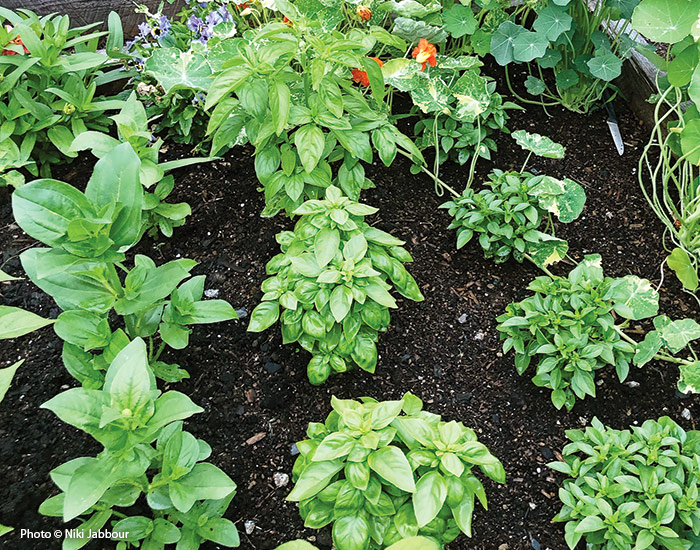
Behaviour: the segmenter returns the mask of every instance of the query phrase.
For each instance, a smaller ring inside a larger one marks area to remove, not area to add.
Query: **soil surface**
[[[560,506],[556,493],[562,477],[546,467],[566,442],[564,430],[588,424],[594,416],[617,429],[667,414],[690,430],[700,416],[700,397],[681,397],[675,391],[676,368],[655,362],[631,372],[627,383],[621,385],[611,367],[597,372],[597,398],[579,401],[572,412],[555,410],[548,391],[535,387],[528,376],[517,376],[511,355],[502,356],[495,320],[509,302],[528,296],[525,286],[540,273],[533,266],[514,262],[498,265],[484,259],[476,242],[457,252],[447,212],[437,208],[447,197],[436,197],[430,178],[410,175],[408,163],[398,159],[390,169],[377,164],[367,170],[377,188],[364,192],[363,201],[380,209],[370,222],[404,240],[416,261],[408,267],[426,296],[422,304],[400,299],[388,332],[380,336],[377,374],[356,371],[332,378],[323,387],[310,386],[305,370],[309,355],[293,346],[283,346],[277,324],[260,335],[246,332],[247,319],[195,328],[189,348],[166,357],[189,371],[191,378],[173,386],[189,395],[206,410],[185,425],[213,447],[212,460],[236,481],[239,489],[227,515],[238,524],[244,549],[268,550],[297,537],[315,541],[323,550],[330,548],[330,531],[305,530],[294,503],[284,501],[291,487],[276,488],[273,477],[276,472],[291,474],[293,444],[304,437],[307,423],[326,419],[332,394],[345,399],[369,395],[380,400],[398,398],[408,390],[422,398],[428,410],[473,427],[490,450],[503,461],[508,477],[505,486],[486,481],[489,509],[475,511],[473,539],[460,536],[450,550],[564,550],[563,526],[550,523]],[[578,259],[589,253],[601,253],[607,275],[637,274],[659,285],[663,258],[662,227],[648,207],[637,182],[637,162],[647,134],[632,114],[618,101],[618,117],[626,145],[625,155],[618,157],[607,128],[604,111],[581,116],[553,107],[547,117],[537,106],[513,114],[508,127],[546,134],[568,148],[565,160],[532,159],[529,168],[582,182],[589,199],[581,219],[568,225],[558,224],[557,235],[569,240],[570,254]],[[273,236],[294,224],[287,218],[261,219],[264,201],[254,174],[251,149],[239,149],[217,162],[179,170],[173,199],[189,201],[193,214],[170,240],[144,240],[135,252],[149,253],[158,264],[182,256],[200,261],[193,274],[207,274],[207,287],[248,313],[259,303],[266,262],[279,250]],[[75,383],[60,363],[61,340],[48,328],[17,340],[0,342],[0,367],[27,358],[0,408],[0,523],[16,526],[17,533],[0,539],[0,548],[22,548],[18,529],[49,530],[62,527],[60,521],[37,514],[39,503],[57,492],[47,472],[70,459],[99,451],[94,441],[38,406]],[[22,276],[18,253],[35,244],[13,224],[8,191],[0,191],[2,270]],[[2,302],[54,318],[60,312],[51,299],[26,280],[1,285]],[[697,304],[667,271],[661,283],[661,311],[672,316],[697,316]],[[480,161],[477,183],[494,167],[519,169],[526,155],[507,135],[499,135],[495,162]],[[60,178],[80,185],[89,173],[89,158],[66,167]],[[466,181],[466,168],[445,166],[441,177],[460,191]],[[56,539],[29,542],[37,550],[60,547]],[[172,147],[164,156],[174,158],[188,152]],[[245,534],[245,521],[255,522],[252,534]],[[552,270],[564,274],[570,267],[560,264]],[[109,547],[95,542],[89,548]]]

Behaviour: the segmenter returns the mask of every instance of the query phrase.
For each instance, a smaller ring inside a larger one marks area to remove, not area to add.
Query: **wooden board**
[[[135,4],[130,0],[2,0],[2,6],[14,10],[21,8],[29,9],[41,15],[52,13],[69,15],[74,27],[96,22],[106,22],[109,12],[114,11],[120,15],[126,39],[138,33],[137,25],[144,20],[144,15],[135,13]],[[177,0],[171,4],[165,1],[164,13],[171,15],[177,13],[185,0]],[[145,4],[153,11],[157,10],[160,0],[138,0],[138,4]]]

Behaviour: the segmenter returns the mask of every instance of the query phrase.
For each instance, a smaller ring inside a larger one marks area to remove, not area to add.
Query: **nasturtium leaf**
[[[424,38],[429,42],[435,44],[444,42],[447,38],[447,32],[440,27],[430,25],[423,21],[418,21],[404,17],[397,17],[394,22],[393,34],[394,34],[412,43],[417,43],[420,38]]]
[[[662,347],[664,344],[658,331],[654,330],[647,333],[644,339],[637,347],[634,358],[634,364],[639,367],[640,367],[652,360]]]
[[[568,251],[568,245],[567,241],[553,237],[542,232],[541,239],[537,242],[531,242],[527,243],[527,251],[533,259],[536,265],[540,267],[545,267],[561,260],[565,257]]]
[[[520,147],[537,155],[548,158],[555,158],[559,159],[564,157],[565,149],[561,144],[554,142],[549,137],[529,133],[524,130],[519,130],[510,134]]]
[[[558,90],[564,91],[576,85],[579,81],[579,75],[575,70],[571,69],[567,69],[558,73],[557,72],[555,79]]]
[[[548,48],[544,55],[536,60],[539,66],[546,69],[555,67],[562,59],[562,55],[560,51],[556,49]]]
[[[543,80],[529,75],[525,81],[525,85],[528,92],[532,95],[540,95],[546,90],[546,86]]]
[[[447,484],[441,474],[436,471],[430,471],[421,477],[416,484],[416,490],[413,496],[412,501],[415,515],[419,527],[424,527],[435,518],[442,508],[447,496]]]
[[[145,64],[145,72],[154,77],[167,93],[177,89],[183,89],[207,91],[212,81],[212,69],[205,55],[194,51],[186,52],[176,48],[155,48]]]
[[[452,93],[457,100],[456,108],[454,113],[454,117],[465,122],[474,122],[479,115],[487,110],[491,100],[491,94],[488,89],[488,80],[481,75],[476,71],[467,71],[451,87]]]
[[[539,33],[543,33],[549,41],[554,41],[564,32],[570,30],[572,22],[572,18],[567,9],[563,7],[554,5],[549,5],[537,13],[537,18],[533,24],[533,29]]]
[[[587,62],[588,67],[592,75],[605,81],[609,82],[616,78],[621,74],[622,68],[622,60],[609,51],[603,50],[602,53],[599,49],[594,57]]]
[[[420,83],[410,90],[411,97],[415,105],[419,107],[424,114],[435,113],[450,114],[451,92],[447,85],[437,76],[421,78]]]
[[[680,376],[678,383],[678,389],[683,393],[700,393],[700,361],[696,361],[690,364],[679,364]]]
[[[691,291],[695,291],[698,287],[699,283],[698,274],[687,252],[680,248],[675,248],[667,258],[667,264],[674,272],[685,288]]]
[[[491,37],[490,52],[498,64],[503,66],[509,64],[515,59],[514,54],[514,41],[520,35],[528,32],[525,28],[510,21],[505,21],[499,25],[495,33]]]
[[[410,91],[414,86],[414,76],[421,71],[421,65],[417,63],[413,59],[399,58],[388,60],[382,67],[382,72],[386,83],[401,91]]]
[[[410,493],[414,493],[416,489],[412,469],[405,455],[398,447],[392,446],[387,446],[371,453],[368,458],[368,464],[372,470],[379,474],[382,478],[396,487],[402,490]]]
[[[31,312],[16,307],[8,306],[0,306],[0,340],[19,337],[39,329],[55,322],[51,319],[46,319]]]
[[[696,165],[700,165],[700,119],[695,118],[686,123],[680,134],[681,149],[686,160],[691,163]]]
[[[654,318],[654,325],[665,345],[673,354],[680,352],[692,341],[700,338],[700,325],[695,320],[691,319],[672,320],[664,315]]]
[[[618,314],[627,319],[638,320],[651,317],[657,314],[659,305],[659,297],[658,292],[654,289],[649,281],[633,275],[629,275],[614,281],[606,294],[605,299],[613,300],[613,307]]]
[[[461,56],[453,57],[451,56],[437,55],[436,58],[438,68],[461,70],[466,70],[480,67],[484,64],[475,56]]]
[[[0,403],[3,400],[11,384],[13,378],[17,370],[22,364],[25,360],[21,360],[8,367],[0,369]]]
[[[526,31],[519,34],[514,38],[512,43],[513,49],[513,56],[514,60],[522,62],[529,62],[544,55],[549,45],[547,38],[543,33]]]
[[[700,4],[694,1],[682,0],[644,0],[635,8],[632,18],[632,27],[646,38],[652,41],[672,44],[680,41],[690,34],[692,28],[700,16]]]
[[[639,0],[606,0],[606,5],[619,10],[621,18],[629,20],[632,16],[635,8],[639,3]]]
[[[700,47],[695,42],[686,47],[671,60],[668,64],[668,69],[667,74],[669,83],[674,86],[681,87],[688,85],[690,83],[694,73],[700,62],[699,53],[700,55]]]
[[[473,34],[477,27],[477,22],[471,7],[466,6],[456,3],[453,7],[443,12],[443,17],[444,29],[454,38],[460,38],[465,35],[469,35]]]

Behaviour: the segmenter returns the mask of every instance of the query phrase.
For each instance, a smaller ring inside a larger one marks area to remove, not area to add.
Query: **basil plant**
[[[393,285],[400,294],[415,301],[423,301],[423,296],[415,281],[402,264],[413,260],[403,246],[403,241],[367,224],[363,217],[375,213],[377,209],[354,201],[342,195],[339,188],[329,186],[324,200],[309,199],[293,212],[300,217],[293,231],[281,232],[276,236],[282,251],[268,262],[266,269],[270,277],[262,283],[263,300],[252,313],[248,331],[261,332],[280,319],[284,344],[297,342],[314,356],[308,364],[308,377],[312,384],[321,384],[333,373],[344,372],[354,365],[373,373],[377,362],[376,342],[379,332],[386,330],[390,321],[389,308],[396,308],[396,301],[389,291]]]
[[[700,433],[696,431],[686,432],[670,418],[662,417],[657,421],[649,420],[628,430],[616,430],[605,426],[595,418],[585,430],[567,430],[567,437],[572,441],[563,448],[563,461],[550,463],[549,467],[568,476],[559,492],[563,507],[553,520],[565,523],[565,540],[572,550],[583,540],[589,550],[648,549],[671,550],[692,550],[700,545],[700,508],[698,494],[700,479]]]
[[[143,190],[139,175],[141,163],[129,142],[117,146],[98,161],[84,193],[64,182],[46,179],[34,181],[18,189],[12,196],[13,213],[18,225],[30,236],[48,246],[29,249],[19,256],[31,281],[51,296],[63,311],[55,323],[55,331],[65,341],[63,358],[68,371],[87,388],[101,387],[104,381],[104,372],[117,353],[133,338],[149,338],[149,358],[158,377],[172,382],[187,377],[187,373],[175,365],[166,364],[158,360],[166,345],[177,350],[186,347],[191,330],[188,325],[223,321],[236,318],[235,310],[224,300],[203,300],[204,276],[194,277],[186,281],[197,262],[182,258],[159,266],[146,256],[136,254],[133,268],[126,267],[126,252],[142,236]],[[112,311],[123,318],[123,329],[111,330],[108,319]],[[160,337],[160,347],[154,347],[156,332]]]
[[[422,162],[422,155],[413,142],[393,125],[385,100],[386,88],[380,64],[367,56],[378,41],[393,43],[396,39],[385,32],[372,34],[355,29],[344,35],[337,31],[325,32],[319,24],[304,20],[293,5],[281,0],[277,4],[294,24],[289,26],[281,22],[274,22],[245,32],[243,36],[229,40],[231,55],[221,71],[215,74],[206,98],[206,109],[212,108],[209,130],[213,143],[211,155],[236,143],[242,131],[255,149],[255,171],[264,189],[266,205],[263,215],[272,216],[282,210],[291,215],[305,200],[320,198],[328,186],[335,185],[353,200],[358,200],[361,190],[374,186],[366,176],[362,162],[373,163],[375,149],[383,163],[388,166],[399,153]],[[353,69],[366,74],[370,93],[366,94],[351,83]]]
[[[109,118],[115,122],[118,139],[97,131],[87,131],[78,135],[70,146],[71,151],[89,150],[99,159],[124,142],[128,142],[132,147],[140,159],[139,178],[144,188],[142,224],[142,233],[147,233],[152,237],[156,237],[159,229],[165,237],[172,237],[173,228],[184,225],[186,217],[191,214],[191,207],[186,203],[171,204],[164,201],[174,188],[174,177],[167,173],[175,169],[209,160],[201,158],[187,158],[164,162],[159,162],[159,154],[164,140],[155,138],[149,129],[149,123],[144,106],[133,92],[125,102],[124,106],[118,114]]]
[[[126,549],[126,543],[137,548],[162,550],[164,545],[177,543],[178,548],[196,549],[206,540],[230,547],[238,546],[239,539],[235,524],[221,517],[235,493],[236,485],[222,470],[205,461],[211,454],[210,446],[182,429],[182,421],[203,411],[185,395],[176,391],[159,392],[156,388],[155,377],[150,368],[145,341],[136,339],[123,348],[109,365],[103,389],[72,388],[58,395],[42,405],[66,422],[90,435],[104,447],[96,457],[78,457],[52,470],[51,477],[62,493],[46,500],[40,507],[40,514],[62,517],[65,522],[78,518],[81,522],[76,530],[83,535],[65,539],[63,548],[78,549],[91,541],[90,532],[96,532],[112,521],[111,530],[128,533],[126,540],[119,543],[118,548]],[[128,509],[139,503],[139,512],[146,504],[154,517],[130,516],[114,508]]]
[[[670,362],[678,365],[680,371],[679,390],[697,392],[700,387],[700,364],[692,353],[687,359],[674,356],[700,336],[700,324],[691,319],[673,321],[662,315],[654,318],[655,330],[650,332],[640,344],[624,332],[631,322],[652,317],[658,313],[659,295],[648,280],[631,275],[620,278],[604,277],[600,255],[588,255],[566,278],[545,276],[537,277],[527,288],[535,294],[519,302],[508,304],[505,313],[498,318],[504,354],[514,349],[516,370],[522,375],[534,362],[536,370],[533,382],[538,386],[552,389],[551,399],[556,408],[572,409],[576,400],[596,395],[595,372],[608,365],[614,366],[620,382],[627,378],[632,362],[639,367],[654,359]]]
[[[542,268],[563,258],[568,250],[568,242],[553,236],[554,223],[553,216],[565,223],[572,222],[580,216],[586,200],[585,192],[579,184],[567,178],[561,180],[545,175],[536,175],[525,171],[527,160],[519,172],[495,170],[488,176],[487,187],[477,192],[468,185],[461,195],[441,205],[454,218],[448,228],[457,230],[457,249],[462,247],[477,236],[486,258],[493,258],[496,263],[506,262],[511,256],[521,263],[526,257]],[[564,158],[564,147],[546,137],[519,130],[511,134],[516,142],[529,153],[527,159],[533,154],[547,158]],[[539,229],[544,225],[545,232]]]
[[[476,437],[474,431],[455,421],[443,422],[440,416],[422,410],[422,401],[408,392],[401,400],[381,402],[366,397],[358,401],[331,398],[333,410],[323,424],[311,423],[307,431],[308,439],[297,443],[300,453],[293,469],[294,487],[287,499],[299,502],[299,509],[307,527],[319,529],[331,523],[334,545],[339,550],[383,549],[406,537],[425,536],[442,546],[452,541],[462,532],[470,537],[475,498],[486,508],[486,493],[476,471],[499,483],[506,481],[504,467]]]

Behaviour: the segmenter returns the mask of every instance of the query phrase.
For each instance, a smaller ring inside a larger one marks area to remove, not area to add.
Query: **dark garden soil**
[[[381,209],[370,222],[404,240],[415,261],[409,268],[426,296],[422,304],[400,299],[389,330],[379,338],[379,362],[375,376],[359,371],[335,377],[319,388],[309,385],[305,371],[308,354],[292,346],[282,346],[278,325],[259,335],[246,332],[247,319],[195,329],[188,349],[168,357],[188,370],[192,377],[176,386],[206,410],[187,423],[187,428],[213,446],[212,461],[225,470],[240,486],[227,516],[238,524],[244,549],[268,550],[297,536],[317,541],[322,549],[330,548],[330,532],[305,530],[294,503],[284,501],[290,487],[275,488],[274,473],[292,473],[292,444],[303,437],[308,421],[322,421],[330,410],[330,397],[355,398],[366,395],[381,399],[397,398],[409,390],[424,400],[427,409],[471,426],[505,466],[509,478],[502,487],[488,481],[489,511],[477,510],[472,540],[462,536],[450,546],[450,550],[565,549],[562,526],[549,522],[558,510],[557,488],[562,478],[545,467],[565,444],[564,430],[588,424],[594,416],[617,429],[667,414],[690,430],[700,416],[700,397],[680,398],[675,389],[677,373],[674,367],[654,363],[632,372],[626,384],[620,384],[612,368],[598,372],[597,398],[579,402],[572,412],[558,411],[551,405],[549,392],[535,387],[527,376],[517,376],[511,356],[501,355],[495,319],[509,302],[526,297],[526,284],[540,272],[532,266],[513,262],[497,265],[485,259],[475,242],[457,252],[447,216],[427,177],[410,175],[409,164],[398,159],[390,169],[375,165],[368,171],[377,188],[364,192],[363,201]],[[659,283],[663,254],[662,227],[648,208],[637,183],[636,167],[647,133],[620,101],[617,114],[627,147],[624,156],[618,158],[600,110],[587,117],[552,108],[548,119],[537,107],[513,114],[509,127],[548,135],[568,148],[564,161],[533,159],[530,168],[579,180],[589,196],[582,218],[568,226],[560,224],[557,234],[569,240],[572,257],[601,253],[607,275],[635,274]],[[244,148],[214,163],[181,170],[176,176],[176,198],[192,203],[193,215],[171,240],[145,241],[138,247],[159,262],[187,256],[200,262],[194,273],[208,275],[206,287],[249,313],[259,301],[265,263],[279,250],[273,236],[293,224],[287,218],[262,219],[263,195],[257,192],[251,150]],[[74,382],[60,363],[61,342],[50,328],[20,339],[0,343],[1,366],[27,357],[0,409],[0,523],[33,530],[58,528],[60,522],[37,515],[39,503],[56,492],[47,472],[69,459],[98,451],[92,440],[38,406]],[[0,192],[2,270],[21,276],[18,253],[34,244],[12,221],[8,192]],[[27,281],[1,285],[3,302],[54,317],[60,312],[52,301]],[[661,309],[672,316],[697,316],[697,305],[667,272],[661,287]],[[478,168],[480,179],[493,167],[518,169],[526,156],[507,135],[498,136],[497,164],[482,161]],[[26,542],[15,535],[0,539],[0,548],[59,548],[55,540]],[[455,166],[443,169],[444,180],[460,190],[465,182],[465,169]],[[78,161],[59,175],[67,181],[81,181],[90,170]],[[171,146],[166,156],[182,156],[186,151]],[[256,523],[252,534],[245,535],[244,521]],[[564,274],[569,267],[559,264],[553,271]],[[108,547],[95,542],[91,548]]]

